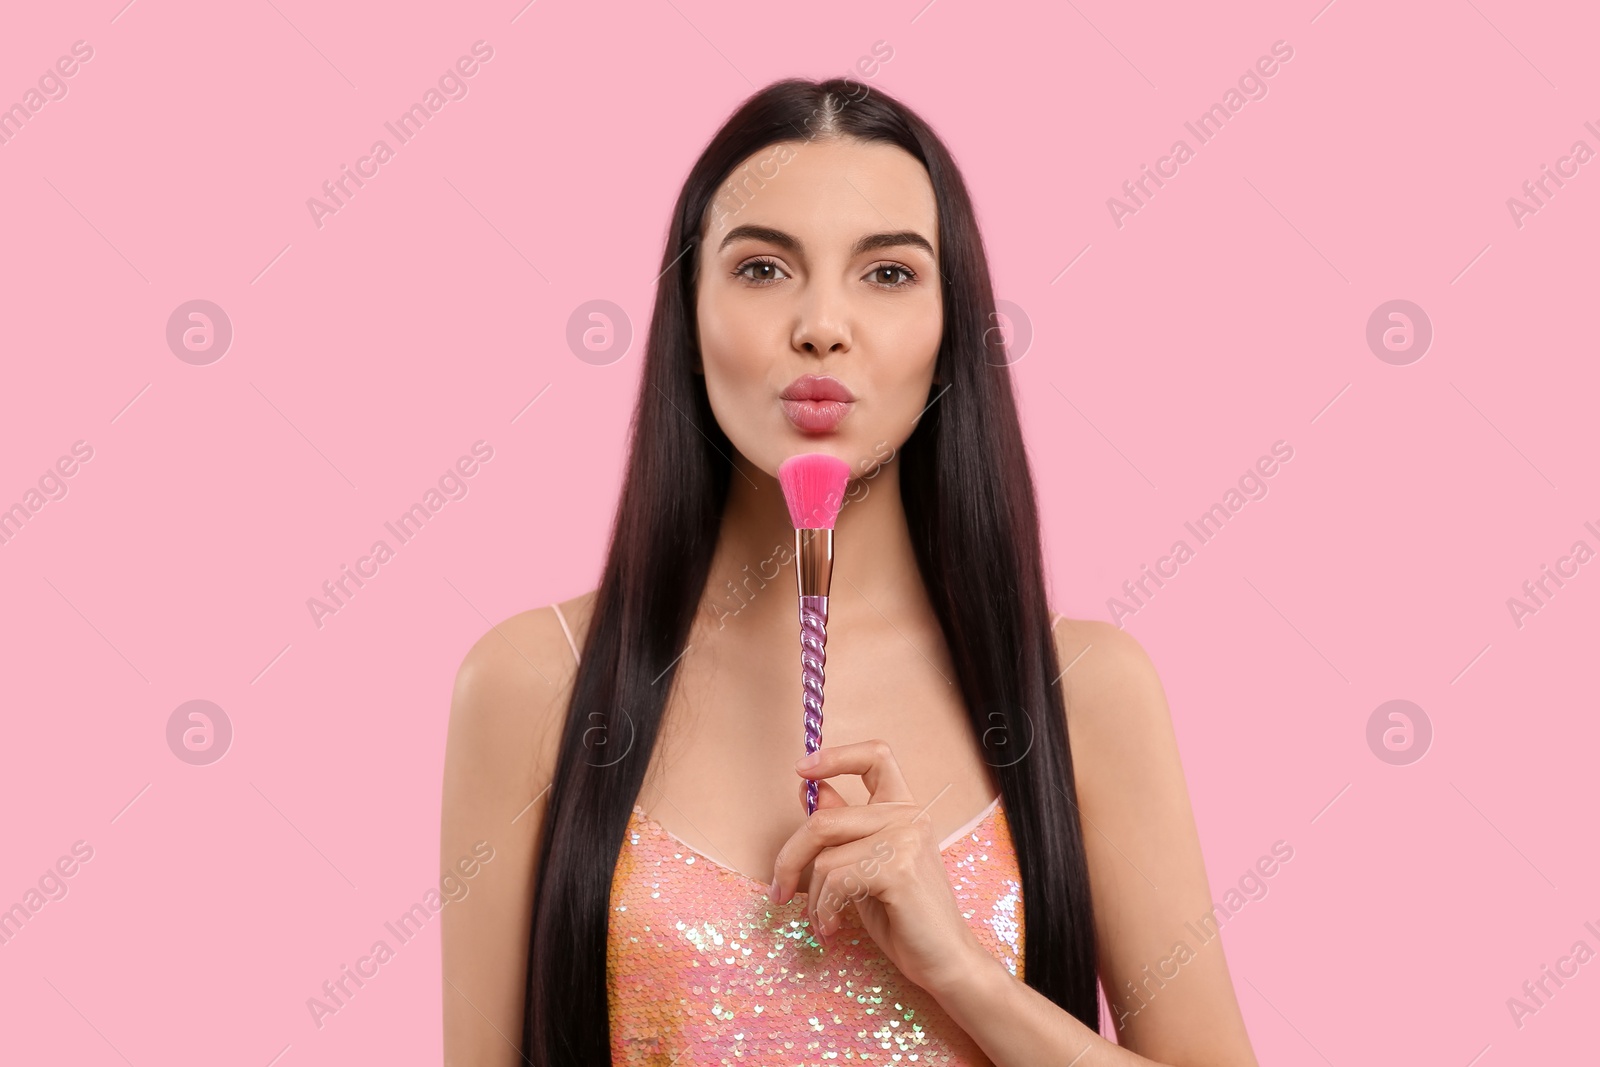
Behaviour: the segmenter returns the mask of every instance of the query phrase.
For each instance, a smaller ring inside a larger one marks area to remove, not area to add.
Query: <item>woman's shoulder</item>
[[[459,672],[477,680],[529,684],[533,679],[556,685],[559,676],[572,675],[576,664],[567,636],[569,629],[576,646],[581,650],[597,590],[592,590],[579,596],[526,610],[490,625],[466,652]]]
[[[1102,619],[1076,619],[1056,612],[1053,616],[1052,630],[1058,651],[1071,653],[1070,658],[1097,645],[1107,657],[1124,659],[1146,655],[1139,641],[1125,629]]]
[[[467,650],[457,670],[451,702],[451,738],[459,740],[471,759],[493,760],[498,755],[525,760],[529,751],[537,753],[555,744],[577,666],[561,621],[564,617],[581,649],[594,597],[594,592],[520,612],[489,626]]]
[[[575,644],[577,650],[581,655],[599,589],[593,589],[578,596],[558,603],[553,606],[559,608],[560,614],[570,632],[571,641]]]
[[[1075,734],[1080,729],[1114,728],[1119,731],[1140,728],[1162,732],[1170,728],[1169,713],[1160,679],[1150,655],[1131,633],[1105,620],[1056,617],[1053,628],[1060,680],[1067,698],[1068,721]]]

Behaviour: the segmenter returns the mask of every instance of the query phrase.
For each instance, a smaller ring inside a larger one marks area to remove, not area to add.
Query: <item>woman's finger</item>
[[[843,797],[836,788],[826,781],[818,781],[818,787],[817,810],[835,807],[847,806],[848,802]],[[801,779],[798,783],[797,792],[802,810],[804,809],[807,780]]]
[[[849,802],[828,782],[820,781],[818,785],[817,810],[827,809],[848,806]],[[797,794],[801,811],[805,810],[805,796],[807,781],[803,778],[797,782]],[[802,869],[799,876],[799,880],[806,880],[809,876],[809,871]]]
[[[870,894],[872,878],[879,870],[886,844],[869,839],[860,839],[826,849],[818,856],[808,883],[807,908],[814,936],[821,938],[836,931],[840,921],[840,914],[848,904]]]
[[[781,904],[788,900],[798,888],[801,874],[828,847],[846,844],[878,833],[888,826],[915,815],[915,805],[908,803],[899,805],[877,804],[849,805],[819,809],[806,819],[783,846],[776,857],[774,873],[775,903]]]
[[[796,763],[797,773],[808,779],[821,779],[843,774],[860,775],[869,793],[868,804],[879,803],[912,802],[914,797],[887,742],[880,738],[839,746],[825,746]]]

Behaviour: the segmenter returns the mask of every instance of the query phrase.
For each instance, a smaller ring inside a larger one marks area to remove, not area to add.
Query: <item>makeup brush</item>
[[[849,464],[826,453],[803,453],[781,462],[777,473],[795,529],[795,552],[799,606],[805,751],[808,755],[820,749],[821,739],[827,613],[833,556],[833,531],[850,473]],[[806,808],[808,816],[817,810],[818,781],[806,780]]]

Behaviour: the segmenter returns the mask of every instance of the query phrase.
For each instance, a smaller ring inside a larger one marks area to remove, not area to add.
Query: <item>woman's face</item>
[[[699,253],[697,315],[700,364],[714,417],[739,453],[773,477],[782,461],[800,452],[825,452],[849,463],[855,476],[898,451],[928,403],[943,328],[936,201],[929,176],[918,160],[897,146],[848,140],[785,143],[762,149],[737,168],[710,208]]]

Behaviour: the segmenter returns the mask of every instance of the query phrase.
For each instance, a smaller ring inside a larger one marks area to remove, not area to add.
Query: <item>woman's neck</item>
[[[753,624],[757,631],[786,633],[795,618],[797,592],[793,560],[795,534],[780,484],[737,452],[718,539],[702,602],[702,624],[717,630],[735,624]],[[850,482],[834,528],[834,563],[829,598],[829,617],[881,614],[891,620],[926,604],[926,594],[917,565],[900,494],[896,457],[860,475],[860,463],[852,469],[862,480]]]

